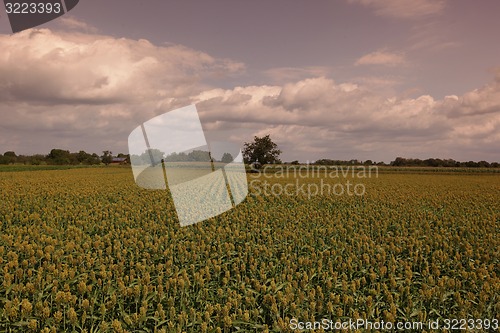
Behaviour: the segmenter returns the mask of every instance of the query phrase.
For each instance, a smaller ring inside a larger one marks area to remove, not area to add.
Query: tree
[[[105,151],[103,151],[103,155],[101,157],[102,162],[106,165],[109,165],[112,161],[113,159],[112,152],[107,150]]]
[[[91,156],[91,158],[89,160],[89,164],[94,165],[98,165],[100,164],[100,160],[99,156],[95,153],[94,152]]]
[[[173,152],[164,158],[164,161],[167,162],[183,162],[188,160],[188,158],[187,154],[183,152],[179,153]]]
[[[232,155],[230,153],[226,152],[222,155],[221,162],[226,163],[231,163],[234,159]]]
[[[69,151],[60,149],[52,149],[50,153],[47,156],[47,160],[52,164],[62,165],[66,165],[70,163],[70,158],[71,156]]]
[[[2,164],[11,164],[16,163],[18,157],[14,151],[8,151],[3,154],[4,163]]]
[[[188,154],[188,161],[201,162],[205,162],[210,161],[211,157],[209,152],[207,151],[198,150],[194,150]]]
[[[277,163],[281,163],[279,157],[282,152],[283,151],[279,150],[277,144],[271,140],[270,135],[265,135],[267,136],[261,137],[254,136],[254,142],[244,144],[243,156],[245,163],[249,164],[256,161],[263,165],[266,164]]]
[[[91,158],[91,155],[86,152],[82,150],[81,150],[77,153],[75,153],[76,158],[79,163],[84,163]]]
[[[160,149],[155,149],[149,148],[151,149],[148,149],[143,153],[141,155],[142,162],[145,164],[151,164],[155,166],[161,163],[164,158],[165,153],[159,150]]]
[[[30,164],[35,165],[39,165],[46,161],[46,156],[45,156],[41,154],[36,154],[31,156],[30,157]]]
[[[17,157],[16,153],[13,151],[8,151],[4,153],[4,156],[7,157]]]

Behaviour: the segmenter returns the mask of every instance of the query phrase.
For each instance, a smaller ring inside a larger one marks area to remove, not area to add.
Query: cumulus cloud
[[[261,124],[265,126],[283,125],[317,127],[323,127],[329,130],[349,133],[376,130],[384,130],[402,132],[409,130],[408,135],[416,135],[420,129],[426,133],[444,125],[428,119],[438,119],[434,107],[436,102],[431,96],[422,96],[418,98],[400,100],[395,98],[387,99],[364,89],[360,89],[357,85],[345,83],[339,84],[330,79],[322,77],[300,81],[282,86],[241,87],[230,90],[213,90],[202,93],[194,99],[200,106],[201,111],[208,114],[207,121],[223,121],[236,122],[241,121]],[[243,101],[242,96],[246,96]]]
[[[240,70],[243,65],[224,60],[216,59],[207,54],[178,45],[162,47],[156,46],[145,40],[118,39],[107,36],[80,34],[56,33],[46,29],[40,30],[28,30],[12,36],[0,36],[0,47],[3,51],[0,60],[0,97],[4,100],[16,100],[52,103],[105,104],[116,102],[128,102],[168,93],[172,97],[188,94],[201,79],[222,71],[230,72]]]
[[[65,137],[79,136],[81,140],[73,140],[73,145],[89,140],[87,147],[109,140],[113,146],[116,137],[122,135],[126,138],[127,132],[148,118],[189,102],[189,96],[194,95],[206,88],[205,81],[242,71],[245,65],[226,59],[217,59],[207,54],[179,45],[157,46],[146,40],[135,40],[92,34],[56,32],[45,29],[32,29],[10,36],[0,34],[0,92],[2,124],[1,135],[5,141],[12,142],[12,149],[16,149],[16,136],[25,133],[25,146],[32,144],[31,152],[39,152],[52,146],[72,142]],[[36,132],[45,136],[46,142],[31,138]]]
[[[493,118],[500,113],[500,69],[497,69],[494,81],[478,89],[475,89],[460,96],[453,95],[451,96],[446,96],[442,103],[441,107],[446,114],[451,118],[456,118],[482,116],[490,116]]]
[[[232,128],[238,128],[232,135],[237,140],[244,141],[255,135],[270,133],[283,148],[288,159],[321,158],[363,158],[390,160],[397,156],[432,157],[470,159],[475,155],[479,159],[499,160],[500,148],[493,143],[500,138],[500,87],[497,80],[476,91],[459,96],[449,96],[441,101],[426,94],[415,98],[385,98],[378,94],[351,83],[337,83],[330,79],[319,77],[279,86],[265,86],[239,87],[228,90],[216,89],[203,92],[192,100],[198,103],[204,120],[212,125],[218,131],[228,131]]]
[[[389,98],[364,82],[337,82],[326,76],[294,79],[286,83],[235,87],[231,89],[216,88],[213,78],[241,72],[245,65],[229,60],[215,58],[207,54],[178,45],[158,46],[144,40],[117,39],[109,36],[30,30],[11,36],[0,36],[0,48],[5,51],[0,54],[0,144],[4,151],[14,150],[20,153],[46,153],[51,147],[98,152],[105,149],[126,152],[127,135],[139,124],[158,114],[195,103],[210,139],[228,139],[240,144],[257,135],[271,134],[283,150],[285,160],[313,160],[319,158],[390,160],[397,156],[498,160],[500,155],[500,74],[490,83],[460,96],[449,96],[439,100],[427,95],[410,98],[394,94]]]
[[[441,13],[446,8],[446,0],[348,0],[350,3],[359,4],[373,9],[376,14],[380,16],[402,19],[412,19],[425,17]]]
[[[405,55],[398,53],[394,53],[383,50],[380,50],[367,54],[359,58],[355,63],[356,66],[363,65],[371,65],[392,66],[398,66],[406,64]]]

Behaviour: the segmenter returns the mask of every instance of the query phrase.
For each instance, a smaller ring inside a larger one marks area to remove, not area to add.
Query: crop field
[[[415,173],[383,172],[376,177],[350,180],[365,185],[364,196],[326,193],[319,195],[275,195],[251,187],[247,199],[235,208],[215,218],[184,228],[179,227],[174,206],[166,191],[141,189],[134,182],[130,169],[124,166],[80,169],[0,172],[0,332],[291,332],[290,320],[315,322],[325,318],[337,321],[362,318],[373,321],[399,322],[444,319],[500,319],[500,175],[496,173]],[[249,181],[267,181],[270,185],[296,183],[289,177],[248,174]],[[347,179],[312,177],[299,180],[311,184],[343,182]]]

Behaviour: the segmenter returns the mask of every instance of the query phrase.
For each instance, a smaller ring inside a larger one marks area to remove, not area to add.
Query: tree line
[[[157,164],[162,162],[160,161],[169,162],[208,162],[208,161],[229,163],[233,161],[233,157],[230,153],[226,152],[223,154],[220,160],[215,158],[211,155],[209,151],[201,150],[193,150],[188,153],[184,152],[175,152],[168,154],[166,154],[158,149],[148,149],[140,155],[135,154],[131,156],[131,159],[134,164]]]
[[[73,153],[68,150],[58,149],[52,149],[49,154],[45,155],[41,154],[27,155],[18,155],[13,151],[8,151],[3,154],[0,154],[0,164],[14,164],[37,165],[45,164],[50,165],[98,165],[102,163],[109,164],[112,162],[114,157],[125,159],[126,163],[130,161],[128,155],[120,153],[113,157],[112,151],[103,151],[101,156],[95,153],[88,153],[82,150]]]
[[[130,154],[119,153],[115,156],[110,150],[103,151],[101,155],[94,153],[88,153],[82,150],[78,152],[70,152],[69,150],[57,149],[52,149],[49,154],[45,155],[41,154],[27,155],[18,155],[13,151],[8,151],[3,154],[0,153],[0,165],[11,164],[40,165],[44,164],[51,165],[91,165],[108,164],[112,163],[115,158],[123,159],[122,164],[130,164]],[[188,153],[183,152],[166,155],[158,149],[149,149],[140,155],[133,155],[132,160],[139,164],[155,162],[159,163],[163,160],[166,162],[181,162],[204,161],[209,161],[229,163],[233,161],[233,156],[229,153],[224,153],[220,160],[213,158],[208,151],[198,150],[194,150]]]
[[[471,167],[475,168],[479,167],[486,168],[496,168],[500,167],[500,163],[496,162],[491,163],[483,160],[478,162],[472,161],[462,162],[451,159],[447,159],[431,158],[423,160],[419,159],[398,157],[389,164],[395,166],[417,166],[440,167]]]
[[[430,158],[422,160],[423,159],[398,157],[389,163],[379,162],[375,162],[371,160],[361,161],[355,159],[351,160],[343,160],[321,159],[314,162],[311,164],[320,165],[369,165],[386,166],[409,167],[457,167],[480,168],[500,168],[500,163],[496,162],[478,161],[480,162],[471,161],[463,162],[452,159],[448,159]],[[294,161],[289,164],[298,164],[298,161]]]
[[[475,161],[462,162],[451,159],[428,158],[423,160],[414,158],[408,158],[398,157],[389,163],[377,162],[370,160],[361,161],[356,159],[347,160],[329,159],[319,159],[310,164],[319,165],[368,165],[387,166],[410,167],[464,167],[475,168],[479,167],[484,168],[500,168],[500,163],[496,162],[491,163],[484,161],[475,162]],[[243,153],[245,163],[249,164],[258,162],[260,165],[269,164],[282,163],[279,157],[282,152],[278,149],[278,145],[272,141],[269,134],[263,137],[254,136],[254,142],[245,143]],[[290,162],[285,162],[285,164],[297,165],[301,163],[297,160]]]
[[[81,151],[72,153],[68,150],[52,149],[48,155],[35,154],[30,156],[26,155],[18,155],[13,151],[8,151],[0,155],[0,164],[25,164],[38,165],[42,164],[65,165],[87,165],[110,164],[115,157],[120,158],[125,164],[130,164],[130,155],[121,153],[114,156],[110,150],[103,151],[101,156]],[[483,161],[476,162],[472,161],[463,162],[452,159],[445,159],[433,158],[423,159],[398,157],[389,163],[377,162],[370,160],[362,161],[355,159],[347,160],[319,159],[310,164],[319,165],[370,165],[404,167],[457,167],[480,168],[500,168],[500,163]],[[279,158],[282,152],[276,143],[272,141],[269,134],[263,137],[254,136],[254,142],[244,143],[243,157],[246,164],[258,163],[259,165],[284,163]],[[161,163],[162,160],[166,162],[205,161],[218,161],[212,157],[208,151],[194,150],[188,153],[174,153],[167,155],[157,149],[149,149],[141,155],[133,155],[132,160],[136,163]],[[229,163],[233,160],[233,156],[226,152],[219,162]],[[300,164],[298,160],[284,164]]]

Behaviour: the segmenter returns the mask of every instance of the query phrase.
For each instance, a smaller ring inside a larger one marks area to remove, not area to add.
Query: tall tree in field
[[[244,144],[243,155],[245,163],[249,164],[254,162],[258,162],[263,165],[266,164],[277,163],[281,163],[279,157],[282,152],[283,151],[279,150],[277,144],[271,140],[270,135],[267,135],[263,137],[259,137],[255,136],[253,142]]]

